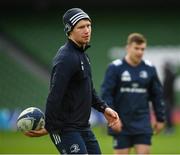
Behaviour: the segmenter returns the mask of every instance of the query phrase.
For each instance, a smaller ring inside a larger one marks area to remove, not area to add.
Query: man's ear
[[[67,35],[70,40],[72,32],[73,31],[71,31],[70,32],[69,31]]]

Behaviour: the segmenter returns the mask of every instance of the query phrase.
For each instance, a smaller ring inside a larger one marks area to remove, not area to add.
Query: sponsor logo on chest
[[[130,73],[126,70],[121,74],[121,81],[131,81],[131,77]]]
[[[121,75],[121,81],[132,81],[132,78],[130,73],[128,72],[130,71],[125,70]],[[147,79],[148,78],[148,74],[147,71],[143,70],[141,71],[140,71],[138,76],[140,77],[138,78]]]

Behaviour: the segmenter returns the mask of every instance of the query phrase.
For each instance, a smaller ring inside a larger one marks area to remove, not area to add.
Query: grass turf
[[[30,138],[23,135],[22,133],[18,132],[9,132],[1,131],[0,134],[0,154],[52,154],[58,154],[58,152],[48,136],[46,136],[38,138]],[[176,154],[180,153],[180,148],[179,150],[180,143],[179,139],[180,135],[180,126],[176,126],[175,131],[175,133],[171,135],[164,135],[166,134],[162,133],[159,135],[155,135],[153,138],[153,144],[151,149],[151,153],[156,154],[160,154],[158,153],[165,154],[169,154],[176,153]],[[93,129],[100,144],[101,148],[103,154],[111,154],[113,153],[112,146],[112,138],[106,134],[106,129],[103,127],[95,127]],[[133,149],[132,152],[133,154]]]

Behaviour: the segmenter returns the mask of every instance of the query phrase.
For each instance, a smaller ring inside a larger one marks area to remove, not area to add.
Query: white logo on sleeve
[[[71,144],[70,151],[72,153],[77,153],[81,150],[80,149],[78,144],[73,144],[72,146]]]
[[[131,81],[131,75],[130,74],[127,70],[123,72],[121,76],[121,80],[124,81]]]
[[[88,57],[86,55],[86,58],[89,64],[90,64],[90,61]]]
[[[84,70],[84,64],[82,60],[81,62],[81,68],[83,72]]]

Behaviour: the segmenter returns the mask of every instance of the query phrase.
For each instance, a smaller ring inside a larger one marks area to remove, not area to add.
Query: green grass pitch
[[[50,139],[48,135],[43,137],[37,138],[30,138],[23,135],[22,133],[18,132],[7,132],[0,131],[0,154],[58,154],[58,152],[53,144]],[[151,153],[160,154],[158,153],[165,154],[170,154],[174,153],[179,154],[180,152],[180,139],[179,141],[180,133],[180,126],[176,126],[175,133],[171,135],[165,135],[162,131],[162,133],[153,137],[153,144],[151,148]],[[112,138],[106,134],[106,129],[103,127],[95,127],[93,129],[96,136],[99,141],[101,148],[103,154],[111,154],[113,153],[112,146]],[[133,154],[133,149],[132,152]]]

